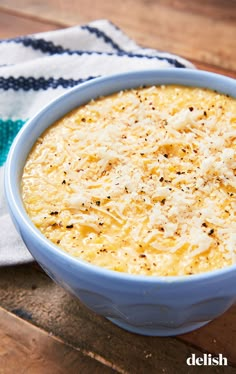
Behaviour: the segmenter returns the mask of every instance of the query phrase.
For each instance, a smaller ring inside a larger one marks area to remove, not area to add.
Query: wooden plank
[[[31,324],[0,308],[0,374],[7,374],[17,373],[22,374],[38,374],[42,373],[47,374],[52,374],[95,373],[114,373],[115,371],[92,358],[85,355],[80,351],[73,348],[67,345],[58,339]]]
[[[0,9],[0,39],[14,38],[15,37],[30,34],[36,33],[43,32],[60,28],[60,26],[47,22],[44,22],[29,18],[30,17],[23,17],[17,14],[7,12]]]
[[[191,340],[180,341],[176,338],[146,337],[129,333],[119,328],[104,318],[97,315],[86,308],[82,303],[55,284],[44,274],[32,266],[28,265],[0,270],[0,305],[46,331],[52,333],[82,352],[88,352],[116,369],[120,373],[151,374],[162,373],[196,373],[195,368],[186,366],[186,359],[194,352],[198,358],[204,352],[213,352],[214,344],[205,346],[205,338],[201,340],[194,347]],[[231,333],[226,325],[225,332],[217,328],[217,321],[212,328],[212,334],[222,341],[222,346]],[[233,366],[215,368],[209,367],[208,373],[232,373],[236,371]],[[227,351],[224,351],[227,358],[236,357],[234,347],[227,346]],[[231,328],[236,319],[232,319]],[[229,319],[225,314],[226,322]]]
[[[190,343],[196,347],[201,347],[206,352],[210,352],[216,354],[220,352],[228,358],[228,360],[236,366],[236,348],[235,344],[236,334],[236,305],[234,305],[223,315],[214,321],[200,329],[195,331],[190,334],[185,334],[180,337],[181,340]]]
[[[43,20],[41,21],[36,20],[35,17],[22,15],[18,14],[13,11],[4,11],[0,9],[0,39],[10,38],[34,33],[47,31],[65,27],[67,26],[59,23],[55,23]],[[210,71],[236,78],[236,71],[232,71],[224,68],[209,64],[200,62],[195,60],[193,58],[189,59],[194,63],[197,68],[204,70]],[[14,23],[14,27],[10,26]]]
[[[196,1],[190,0],[157,0],[161,4],[168,5],[168,6],[181,11],[185,12],[198,14],[206,16],[210,18],[215,18],[213,19],[218,20],[235,23],[236,21],[236,14],[235,9],[236,5],[235,0],[228,0],[224,1],[220,0],[200,0]],[[156,1],[154,0],[148,0],[151,1]]]
[[[19,4],[18,0],[1,0],[2,9],[12,9],[21,12],[24,8],[24,13],[50,21],[54,20],[69,25],[81,24],[96,19],[106,18],[112,21],[131,37],[142,45],[179,54],[190,59],[231,70],[236,71],[235,62],[236,58],[235,39],[236,24],[232,15],[236,13],[236,2],[230,1],[222,4],[217,0],[215,5],[212,0],[201,1],[199,5],[195,2],[185,0],[181,1],[147,0],[127,0],[114,7],[114,3],[102,0],[72,1],[60,2],[56,0],[36,2],[29,0],[23,0]],[[223,8],[224,17],[220,17]]]
[[[208,71],[223,75],[233,78],[236,78],[236,71],[231,71],[233,70],[226,69],[212,65],[195,61],[192,58],[191,62],[195,65],[197,69]]]

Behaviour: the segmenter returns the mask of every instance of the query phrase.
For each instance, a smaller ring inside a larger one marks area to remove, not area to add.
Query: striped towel
[[[172,54],[151,49],[142,48],[129,38],[118,28],[107,20],[98,20],[82,26],[77,26],[51,32],[42,33],[0,41],[0,159],[0,266],[18,264],[32,261],[32,258],[16,232],[9,217],[3,195],[3,166],[13,139],[23,124],[45,105],[72,87],[93,78],[110,74],[134,70],[175,67],[177,68],[194,67],[191,63],[180,57]]]

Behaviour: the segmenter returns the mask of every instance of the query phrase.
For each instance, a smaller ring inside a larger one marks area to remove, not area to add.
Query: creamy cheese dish
[[[135,274],[171,276],[195,274],[224,267],[236,263],[236,159],[235,155],[236,141],[236,99],[205,89],[176,86],[153,87],[132,89],[92,101],[68,114],[51,127],[38,140],[27,159],[22,178],[22,196],[27,211],[34,224],[47,238],[72,255],[108,269]]]

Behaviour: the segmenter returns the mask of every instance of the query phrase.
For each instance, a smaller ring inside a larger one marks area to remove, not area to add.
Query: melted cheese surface
[[[176,86],[156,86],[125,91],[92,101],[68,114],[51,127],[38,140],[27,159],[22,178],[22,196],[27,211],[33,222],[47,238],[72,255],[108,269],[135,274],[174,276],[200,273],[228,266],[236,262],[236,156],[236,100],[209,90]]]

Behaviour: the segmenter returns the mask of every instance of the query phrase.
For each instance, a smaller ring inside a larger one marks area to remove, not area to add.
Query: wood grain
[[[186,58],[230,70],[236,72],[236,48],[235,37],[236,25],[235,21],[236,7],[236,2],[227,0],[223,2],[210,0],[198,2],[194,1],[134,0],[128,0],[119,3],[119,6],[114,6],[113,2],[98,0],[77,1],[73,0],[65,2],[56,0],[35,2],[28,0],[22,0],[19,4],[18,0],[1,0],[1,8],[22,12],[22,7],[25,14],[52,22],[53,20],[69,26],[88,22],[97,19],[106,18],[111,20],[132,38],[142,45],[179,54]]]
[[[87,309],[82,303],[55,284],[43,273],[29,265],[1,269],[0,276],[0,305],[4,308],[48,332],[59,337],[63,341],[83,352],[91,352],[107,365],[115,366],[118,373],[142,374],[147,373],[153,374],[162,373],[186,373],[186,359],[192,352],[201,357],[202,352],[220,353],[213,339],[222,342],[220,348],[225,345],[224,353],[233,366],[235,366],[236,350],[230,339],[231,328],[235,322],[235,314],[226,313],[221,323],[219,319],[198,331],[198,338],[195,342],[195,335],[187,334],[184,341],[179,338],[146,337],[129,333],[117,327],[110,322]],[[233,373],[236,369],[229,366],[217,372],[217,368],[209,368],[208,373]],[[195,368],[187,368],[189,374],[196,373]]]
[[[235,344],[236,328],[236,305],[234,305],[223,315],[202,328],[191,333],[186,334],[179,337],[181,340],[191,344],[193,346],[200,348],[206,352],[210,352],[217,355],[219,352],[226,356],[231,363],[236,367],[236,348]]]
[[[0,39],[13,38],[19,36],[36,33],[43,32],[51,30],[57,30],[60,26],[47,22],[38,21],[29,17],[24,17],[14,13],[15,12],[7,12],[0,9]]]
[[[84,373],[82,374],[101,373],[108,374],[115,373],[113,369],[106,366],[85,354],[79,350],[72,348],[50,334],[26,322],[12,314],[0,308],[0,374],[10,374],[14,373],[25,374],[63,374]]]

